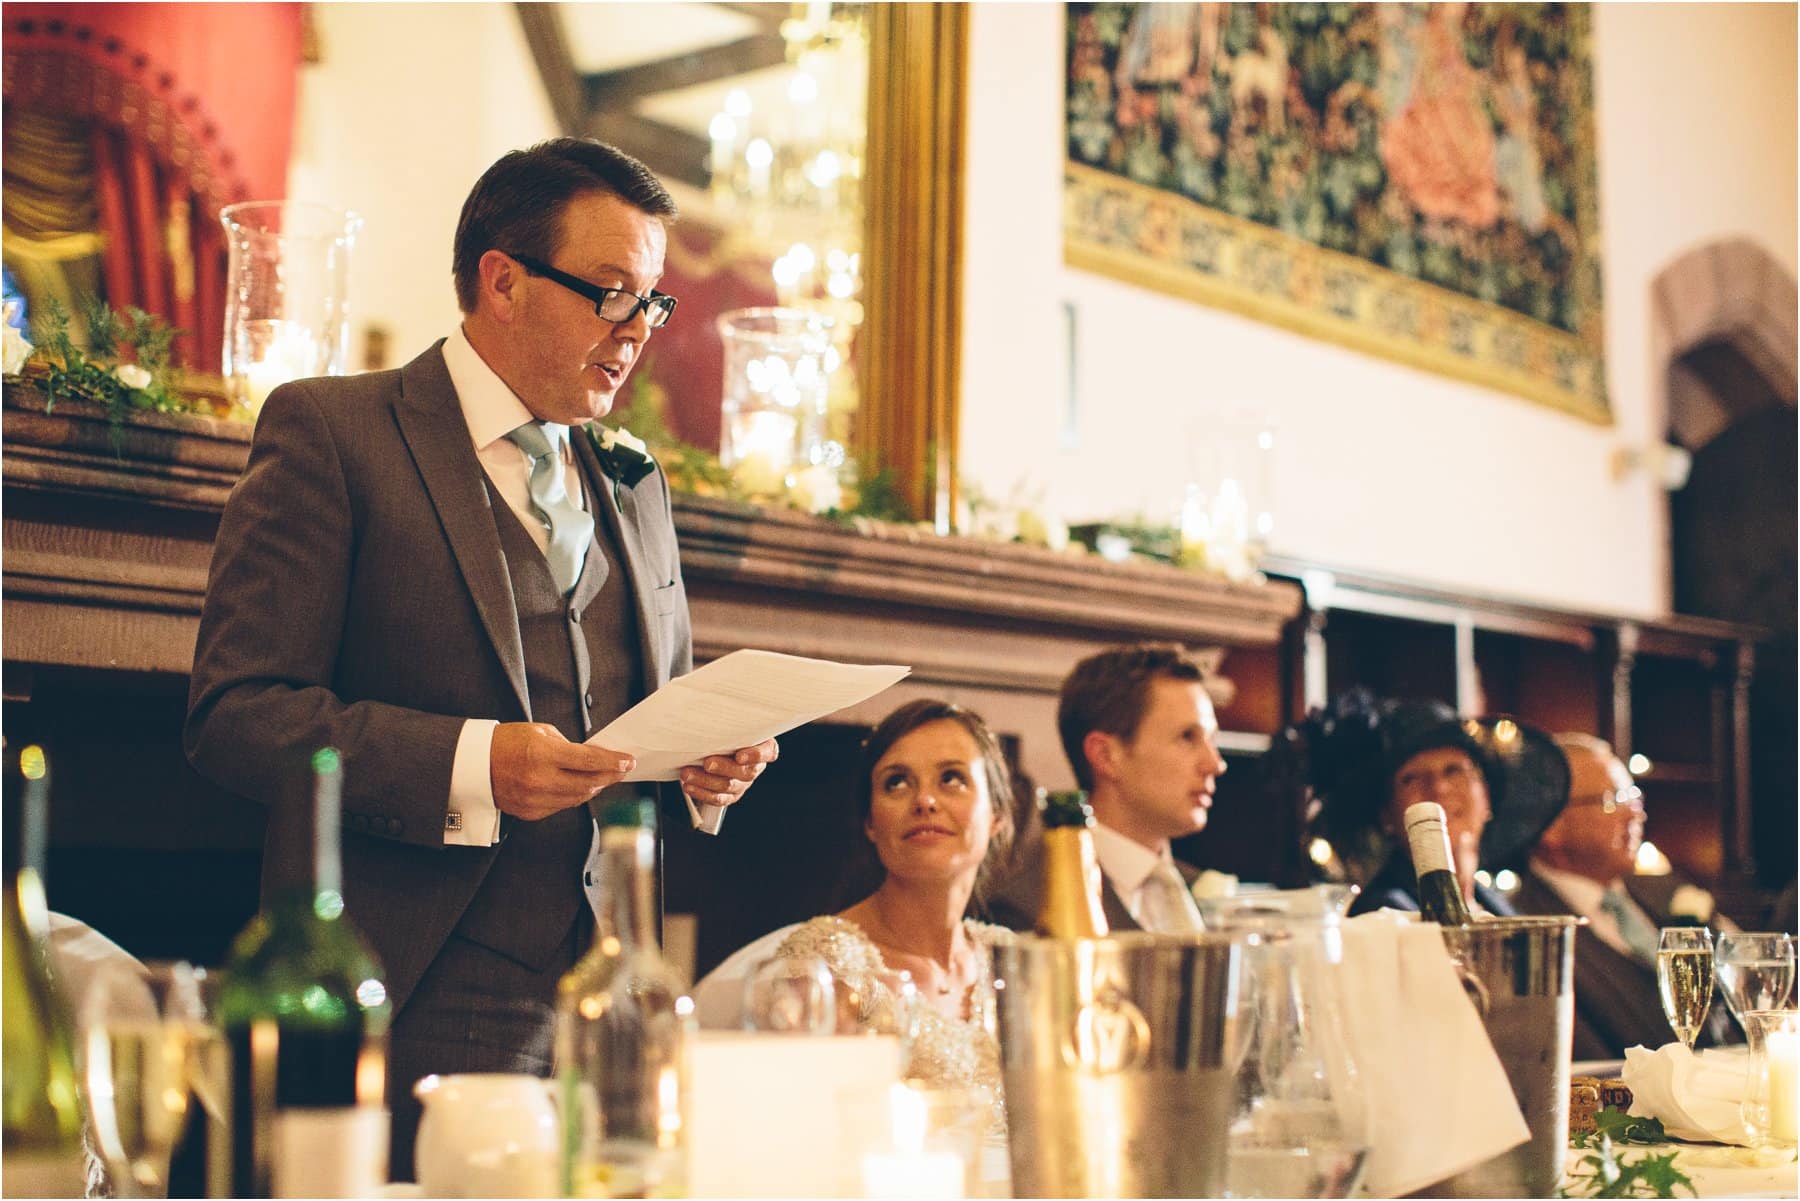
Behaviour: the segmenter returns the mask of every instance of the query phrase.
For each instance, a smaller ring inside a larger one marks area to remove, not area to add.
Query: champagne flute
[[[1778,1010],[1786,1005],[1793,988],[1796,968],[1795,943],[1792,935],[1779,932],[1733,932],[1719,935],[1716,948],[1716,972],[1718,988],[1735,1020],[1744,1027],[1746,1012]]]
[[[1661,929],[1657,963],[1659,992],[1665,1016],[1678,1038],[1691,1051],[1710,1006],[1714,987],[1714,955],[1711,931],[1705,928],[1675,927]]]
[[[85,1096],[95,1143],[121,1196],[159,1197],[167,1194],[171,1152],[188,1122],[196,1048],[206,1042],[208,1030],[197,970],[184,962],[144,964],[110,964],[98,970],[80,1008],[85,1050]]]
[[[826,961],[814,955],[777,956],[753,964],[745,977],[742,1011],[744,1029],[778,1033],[824,1035],[834,1033],[838,1019],[834,981]]]

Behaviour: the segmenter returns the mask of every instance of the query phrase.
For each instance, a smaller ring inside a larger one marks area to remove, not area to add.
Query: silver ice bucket
[[[1240,950],[1226,934],[1165,936],[1129,932],[1104,939],[1068,942],[1025,936],[994,948],[1001,1060],[1010,1138],[1013,1194],[1022,1197],[1160,1197],[1221,1195],[1225,1182],[1226,1140],[1239,1038]]]
[[[1576,928],[1582,920],[1572,917],[1483,918],[1470,927],[1444,927],[1443,934],[1510,1082],[1530,1132],[1528,1142],[1425,1189],[1420,1195],[1440,1197],[1555,1197],[1561,1183],[1568,1138],[1569,1069],[1573,1028],[1573,957]]]

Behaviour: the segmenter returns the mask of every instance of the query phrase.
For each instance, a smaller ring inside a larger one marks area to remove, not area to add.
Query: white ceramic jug
[[[426,1076],[413,1089],[424,1108],[415,1148],[415,1174],[423,1195],[430,1197],[552,1197],[560,1195],[559,1128],[550,1081],[526,1074],[476,1073]]]

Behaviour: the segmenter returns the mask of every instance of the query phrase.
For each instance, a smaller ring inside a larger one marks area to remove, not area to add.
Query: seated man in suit
[[[1540,837],[1513,903],[1522,913],[1571,913],[1589,921],[1576,933],[1574,1059],[1617,1059],[1631,1045],[1659,1046],[1673,1037],[1658,1000],[1655,964],[1660,925],[1668,919],[1654,906],[1647,906],[1629,890],[1643,833],[1645,813],[1641,795],[1629,772],[1606,742],[1585,734],[1561,734],[1557,738],[1570,767],[1571,783],[1567,807]],[[1720,1006],[1706,1025],[1715,1040],[1729,1031]]]
[[[1172,859],[1170,840],[1199,832],[1207,822],[1217,779],[1227,768],[1216,744],[1218,723],[1200,665],[1176,645],[1135,644],[1104,651],[1078,663],[1062,684],[1057,723],[1066,755],[1095,815],[1094,842],[1103,877],[1102,906],[1111,928],[1177,933],[1201,929],[1200,916],[1188,888],[1196,872]],[[1032,929],[1042,896],[1041,843],[1034,843],[984,903],[989,919],[1015,929]]]

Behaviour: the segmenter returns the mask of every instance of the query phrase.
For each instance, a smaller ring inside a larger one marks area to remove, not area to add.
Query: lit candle
[[[1766,1036],[1765,1045],[1768,1070],[1768,1115],[1770,1136],[1779,1143],[1794,1144],[1800,1136],[1797,1112],[1800,1108],[1800,1035],[1790,1031],[1772,1030]]]
[[[773,495],[784,491],[787,485],[787,476],[793,464],[796,420],[792,414],[766,409],[731,414],[730,422],[732,461],[728,465],[738,483],[754,495]]]
[[[896,1084],[888,1091],[894,1151],[864,1154],[862,1165],[864,1197],[873,1198],[963,1198],[966,1172],[961,1156],[953,1152],[923,1150],[927,1120],[925,1100],[912,1088]]]
[[[251,361],[245,363],[242,372],[244,401],[252,416],[259,413],[269,394],[281,384],[310,375],[315,371],[315,339],[309,330],[291,321],[277,319],[266,321],[267,328],[259,344],[253,345]]]
[[[1189,483],[1180,512],[1179,521],[1179,560],[1185,564],[1204,562],[1207,544],[1211,529],[1202,491],[1198,485]]]
[[[767,199],[770,189],[771,167],[774,156],[773,149],[769,141],[761,137],[756,137],[749,142],[745,151],[745,158],[749,171],[749,188],[752,198],[760,202]]]

